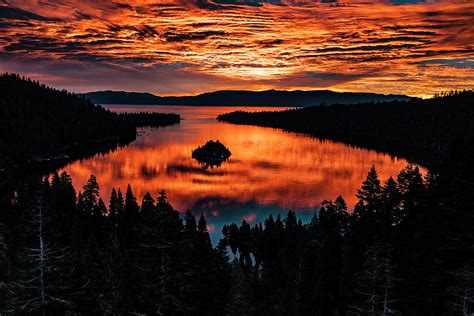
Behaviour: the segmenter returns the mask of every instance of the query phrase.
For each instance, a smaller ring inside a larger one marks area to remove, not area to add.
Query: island
[[[217,141],[209,140],[204,146],[200,146],[192,151],[192,157],[202,164],[206,170],[210,166],[211,168],[215,166],[218,167],[231,156],[231,151],[218,140]]]

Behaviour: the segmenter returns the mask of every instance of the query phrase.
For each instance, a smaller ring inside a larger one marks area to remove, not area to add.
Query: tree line
[[[474,91],[466,90],[440,94],[430,99],[413,99],[409,101],[375,102],[352,105],[341,104],[329,106],[324,105],[299,109],[292,109],[284,111],[262,112],[250,112],[238,111],[219,115],[218,120],[238,124],[246,124],[282,128],[290,131],[308,133],[317,137],[326,138],[395,154],[420,162],[426,165],[434,166],[444,159],[449,151],[449,147],[459,140],[467,130],[472,130],[474,126]]]
[[[129,186],[124,194],[119,190],[113,190],[107,204],[99,197],[99,185],[93,175],[78,195],[68,174],[64,172],[40,181],[31,181],[2,199],[0,242],[0,313],[11,314],[32,314],[51,315],[72,313],[85,315],[94,314],[120,315],[131,314],[167,315],[176,314],[190,315],[200,312],[211,314],[222,309],[228,288],[228,264],[224,248],[214,249],[211,244],[204,215],[197,219],[188,211],[183,221],[180,215],[168,202],[164,191],[155,200],[150,194],[146,194],[139,205]]]
[[[180,123],[180,115],[173,113],[144,112],[128,112],[124,113],[119,113],[119,116],[136,127],[162,127],[173,124]]]
[[[15,74],[5,74],[0,76],[0,170],[32,160],[65,152],[78,146],[88,146],[104,143],[112,143],[117,144],[134,140],[136,136],[136,128],[142,126],[151,126],[158,127],[180,122],[180,115],[172,114],[150,113],[117,114],[103,108],[76,94],[51,88],[39,83]]]
[[[472,186],[458,187],[466,184],[453,174],[449,176],[430,174],[423,177],[417,167],[409,165],[396,177],[381,183],[374,167],[370,170],[357,195],[359,200],[353,212],[349,212],[343,197],[323,201],[310,223],[302,223],[291,210],[285,217],[271,215],[262,223],[245,223],[224,225],[222,239],[214,248],[211,243],[204,214],[196,218],[190,210],[181,214],[171,206],[164,191],[155,198],[148,193],[138,202],[129,185],[125,193],[114,188],[107,202],[101,199],[98,181],[93,175],[78,194],[66,172],[37,180],[31,180],[1,196],[0,230],[0,312],[7,314],[95,314],[118,315],[136,314],[159,315],[412,315],[429,314],[468,315],[474,311],[474,262],[471,207]]]
[[[398,143],[403,153],[428,150],[429,156],[444,158],[428,175],[422,176],[416,166],[408,165],[397,177],[381,183],[374,167],[370,170],[357,195],[359,201],[351,213],[342,197],[323,201],[310,223],[302,223],[291,210],[284,216],[270,216],[262,223],[230,223],[224,227],[219,245],[211,245],[204,213],[197,217],[190,211],[181,214],[171,206],[164,191],[156,197],[146,193],[139,203],[130,186],[125,192],[115,188],[107,200],[102,200],[98,181],[93,175],[79,193],[68,174],[63,173],[41,178],[33,176],[2,186],[0,197],[0,314],[60,314],[232,315],[468,315],[474,313],[474,238],[472,233],[474,201],[474,139],[472,129],[472,92],[466,91],[447,94],[430,100],[415,100],[408,103],[370,104],[354,106],[336,106],[287,111],[287,118],[278,113],[253,114],[237,113],[226,115],[251,124],[259,117],[259,124],[336,137],[355,144],[396,151]],[[64,146],[94,142],[99,139],[134,134],[137,124],[149,125],[147,120],[136,114],[136,124],[67,92],[55,90],[15,75],[0,76],[0,131],[1,167],[37,155],[48,154]]]

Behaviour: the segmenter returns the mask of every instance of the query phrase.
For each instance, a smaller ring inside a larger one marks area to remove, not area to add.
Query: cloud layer
[[[114,89],[148,91],[159,94],[189,94],[225,88],[263,89],[270,88],[301,89],[326,88],[349,91],[367,91],[425,96],[452,89],[474,88],[474,6],[471,1],[370,0],[366,1],[322,0],[139,0],[93,1],[63,0],[0,0],[0,70],[22,73],[56,86],[80,92],[103,89]]]

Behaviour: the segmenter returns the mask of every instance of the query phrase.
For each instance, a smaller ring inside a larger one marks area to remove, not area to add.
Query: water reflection
[[[147,191],[156,196],[161,189],[166,190],[171,203],[181,212],[191,208],[196,214],[205,211],[211,228],[219,230],[224,223],[246,221],[259,222],[270,213],[285,212],[290,209],[300,212],[299,217],[307,221],[323,199],[332,199],[341,194],[352,208],[356,201],[355,194],[372,164],[376,166],[382,181],[395,175],[407,164],[405,160],[367,150],[268,128],[235,125],[217,122],[215,118],[217,114],[235,110],[237,107],[158,107],[159,111],[180,113],[184,119],[181,124],[159,129],[144,129],[133,143],[121,150],[70,164],[65,169],[72,177],[76,187],[82,187],[91,174],[97,175],[103,198],[107,200],[113,187],[119,187],[124,191],[129,183],[140,200]],[[204,169],[191,156],[193,149],[210,139],[218,139],[232,150],[232,156],[219,168]],[[142,107],[131,109],[142,111],[147,109]],[[114,108],[114,110],[131,110],[126,108]],[[263,108],[252,108],[259,111]]]

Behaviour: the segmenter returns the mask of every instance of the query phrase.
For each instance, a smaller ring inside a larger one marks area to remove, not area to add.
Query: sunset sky
[[[359,1],[333,0],[137,0],[94,1],[74,0],[0,0],[0,72],[16,72],[57,87],[79,92],[107,90],[145,91],[161,95],[186,95],[222,89],[329,89],[339,91],[365,91],[383,93],[399,93],[427,97],[435,93],[453,89],[474,88],[474,1],[364,0]]]

